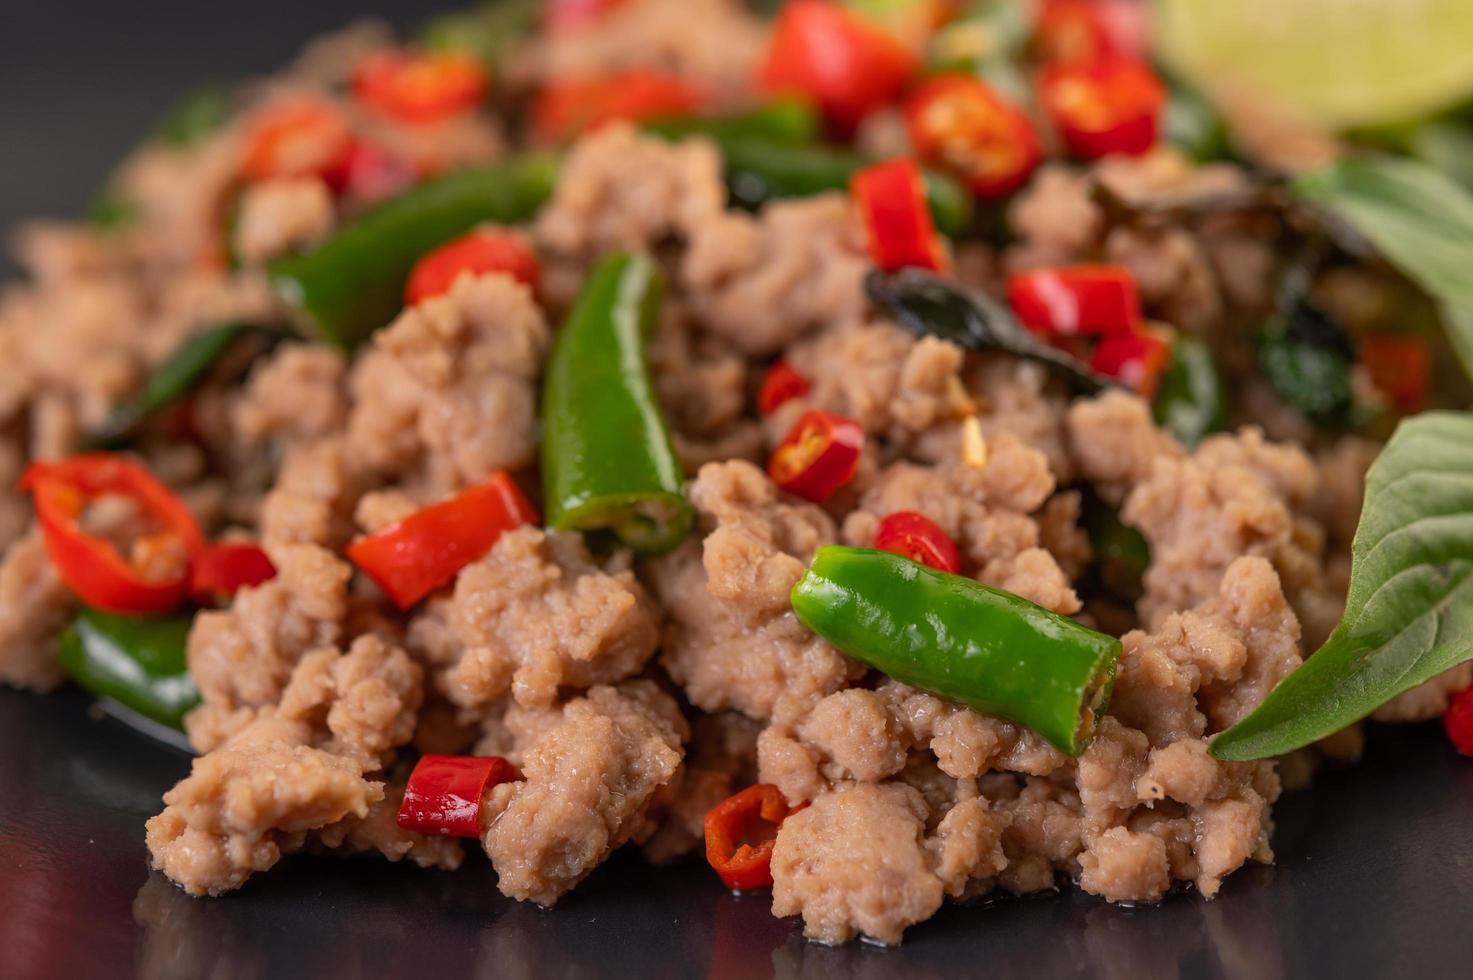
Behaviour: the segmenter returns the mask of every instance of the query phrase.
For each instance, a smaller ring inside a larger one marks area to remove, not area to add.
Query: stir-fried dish
[[[949,899],[1038,892],[1068,881],[1108,902],[1153,903],[1181,884],[1210,900],[1235,868],[1271,859],[1272,803],[1362,749],[1363,722],[1442,719],[1457,750],[1473,753],[1473,414],[1473,196],[1469,196],[1468,43],[1425,55],[1432,89],[1405,81],[1354,101],[1314,74],[1276,103],[1225,79],[1230,35],[1262,6],[1119,0],[795,0],[766,12],[726,0],[507,0],[438,19],[413,38],[366,23],[314,44],[278,75],[189,96],[116,168],[88,222],[35,222],[16,239],[27,277],[0,295],[0,468],[19,490],[0,501],[0,682],[37,690],[79,683],[116,715],[198,754],[145,829],[153,867],[192,895],[221,896],[296,852],[370,854],[451,870],[483,848],[507,897],[552,906],[625,845],[657,862],[704,858],[725,887],[763,891],[814,940],[895,942]]]

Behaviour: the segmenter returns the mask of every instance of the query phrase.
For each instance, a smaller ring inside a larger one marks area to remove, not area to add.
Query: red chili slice
[[[864,433],[860,424],[849,418],[817,410],[810,410],[804,414],[773,453],[768,464],[768,474],[782,490],[820,504],[854,476],[864,442]]]
[[[1051,64],[1077,65],[1088,64],[1114,57],[1143,58],[1146,52],[1145,35],[1145,5],[1133,0],[1044,0],[1040,7],[1035,34],[1041,60]]]
[[[866,114],[896,97],[921,64],[918,56],[898,39],[838,4],[821,0],[791,0],[778,16],[758,77],[760,86],[769,94],[797,94],[812,100],[839,129],[852,129]]]
[[[503,758],[441,755],[425,755],[419,759],[406,785],[402,803],[397,815],[397,825],[406,830],[428,835],[470,837],[479,837],[481,833],[479,817],[482,799],[486,790],[502,783],[521,779],[517,769]]]
[[[94,607],[123,614],[161,613],[177,606],[184,596],[190,563],[204,546],[204,538],[194,517],[182,500],[147,470],[123,457],[102,453],[77,456],[58,462],[34,462],[25,470],[19,489],[31,493],[47,552],[60,578],[82,601]],[[125,558],[111,541],[86,532],[80,522],[89,502],[109,493],[130,498],[139,509],[140,518],[157,528],[134,542],[131,555]]]
[[[1054,66],[1043,71],[1040,97],[1048,116],[1071,153],[1089,160],[1113,153],[1139,155],[1151,149],[1157,142],[1160,116],[1166,102],[1166,89],[1149,65],[1133,59],[1114,58],[1079,66]]]
[[[532,126],[537,139],[545,144],[562,142],[615,120],[640,121],[659,117],[692,114],[706,103],[706,96],[678,76],[654,69],[640,68],[607,75],[559,79],[546,85],[538,95],[532,111]]]
[[[775,361],[765,375],[758,394],[758,410],[763,415],[770,415],[782,404],[792,399],[804,396],[811,390],[811,383],[784,360]]]
[[[870,253],[877,266],[887,272],[910,266],[942,272],[950,265],[935,228],[926,199],[920,169],[912,159],[900,158],[867,167],[854,174],[850,184],[852,196],[858,205],[866,228]]]
[[[1398,409],[1407,413],[1415,412],[1424,407],[1431,387],[1431,356],[1425,342],[1415,337],[1390,334],[1375,334],[1363,339],[1359,346],[1359,359],[1368,371],[1377,389],[1389,396]]]
[[[538,259],[525,237],[515,232],[491,227],[481,227],[436,248],[422,257],[414,266],[407,280],[405,294],[406,304],[413,305],[448,292],[462,273],[504,272],[534,289],[539,281],[540,269]]]
[[[1159,333],[1143,329],[1136,333],[1106,336],[1099,341],[1090,360],[1091,369],[1097,373],[1118,380],[1146,398],[1153,396],[1168,362],[1171,348],[1169,339]]]
[[[242,587],[254,586],[271,579],[276,575],[276,569],[268,556],[258,545],[251,543],[225,543],[205,546],[196,557],[190,571],[189,594],[199,604],[209,604],[227,599]]]
[[[915,511],[899,511],[888,515],[881,520],[875,536],[874,547],[910,558],[915,561],[948,573],[959,573],[961,566],[960,554],[954,541],[934,521]]]
[[[467,489],[448,500],[423,509],[371,535],[354,540],[347,548],[347,555],[402,609],[407,609],[435,589],[452,579],[461,568],[485,554],[505,531],[540,521],[539,515],[508,474],[500,470],[487,481]]]
[[[414,125],[432,124],[468,112],[484,101],[489,87],[489,76],[481,62],[470,54],[455,51],[419,52],[390,49],[371,52],[360,59],[354,71],[353,90],[358,101],[370,109],[403,123]]]
[[[416,184],[421,176],[419,169],[410,161],[390,153],[379,145],[369,140],[353,139],[339,169],[324,176],[328,183],[336,191],[348,194],[361,203],[375,203],[396,195]]]
[[[257,111],[247,124],[241,168],[245,179],[252,181],[289,177],[328,177],[343,170],[351,147],[351,134],[343,113],[331,103],[315,97],[295,97],[268,105]]]
[[[935,76],[917,88],[907,99],[905,113],[908,131],[917,153],[922,159],[950,172],[963,181],[981,198],[994,199],[1007,195],[1024,184],[1041,159],[1040,143],[1034,125],[1025,113],[972,74],[952,73]]]
[[[1113,265],[1081,265],[1077,266],[1040,268],[1011,276],[1008,283],[1008,301],[1021,322],[1030,329],[1050,337],[1130,333],[1141,319],[1141,304],[1135,279],[1127,268]]]
[[[1473,756],[1473,687],[1469,687],[1456,694],[1451,698],[1443,716],[1444,729],[1451,743],[1458,752],[1464,755]]]
[[[807,804],[791,809],[776,785],[756,783],[716,805],[703,819],[707,861],[727,887],[738,890],[753,890],[773,887],[770,863],[777,833],[784,820]]]

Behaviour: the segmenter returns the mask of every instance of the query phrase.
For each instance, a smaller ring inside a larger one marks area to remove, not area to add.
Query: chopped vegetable
[[[859,208],[866,230],[870,255],[879,268],[889,272],[905,267],[915,267],[939,271],[948,270],[950,262],[937,234],[925,198],[921,173],[914,161],[908,158],[898,158],[888,162],[871,165],[856,173],[851,180],[851,193]]]
[[[1285,314],[1271,318],[1258,336],[1258,366],[1274,390],[1285,402],[1316,422],[1328,425],[1342,425],[1347,421],[1352,404],[1350,369],[1354,361],[1354,350],[1345,331],[1321,309],[1304,300],[1298,300]]]
[[[525,237],[515,232],[491,227],[482,227],[473,230],[436,248],[421,258],[412,269],[406,285],[405,304],[413,305],[448,292],[462,274],[477,275],[490,272],[502,272],[531,287],[536,288],[540,274],[538,258]]]
[[[488,73],[479,59],[460,51],[416,52],[394,49],[370,51],[355,66],[352,84],[355,97],[369,109],[400,122],[413,125],[434,124],[470,111],[485,100],[489,85]]]
[[[121,613],[159,613],[176,607],[184,596],[190,560],[204,547],[204,538],[189,508],[167,487],[143,467],[120,456],[98,453],[75,456],[58,462],[33,461],[23,475],[19,488],[31,494],[49,558],[63,582],[85,603],[105,611]],[[106,494],[124,497],[137,507],[144,532],[134,542],[126,559],[111,540],[89,533],[83,526],[84,511],[91,502]]]
[[[645,121],[695,113],[706,101],[706,96],[679,76],[653,68],[635,68],[607,75],[558,78],[542,88],[532,110],[532,128],[540,142],[551,144],[562,142],[615,120]]]
[[[782,404],[792,399],[806,395],[811,389],[811,383],[784,360],[778,360],[767,370],[759,389],[757,406],[760,413],[764,415],[770,415]]]
[[[933,521],[921,514],[913,511],[900,511],[889,514],[881,520],[875,535],[874,548],[897,554],[941,571],[955,574],[961,570],[961,558],[955,542]]]
[[[206,605],[226,600],[241,588],[258,585],[275,577],[276,571],[274,564],[260,546],[249,542],[236,542],[206,545],[196,556],[191,566],[188,591],[191,597],[199,604]]]
[[[351,133],[342,112],[331,103],[317,97],[295,96],[268,105],[258,110],[247,123],[241,167],[242,174],[247,180],[256,181],[287,177],[320,177],[326,179],[343,168],[351,146]]]
[[[905,113],[909,135],[918,155],[962,180],[978,196],[986,200],[1003,197],[1022,186],[1040,161],[1041,151],[1037,134],[1026,113],[997,94],[982,80],[969,74],[951,73],[932,77],[908,96]]]
[[[690,136],[701,136],[711,139],[721,146],[729,142],[756,139],[790,145],[808,145],[819,137],[821,120],[812,104],[806,100],[794,98],[778,98],[746,111],[723,115],[702,115],[680,114],[649,119],[642,122],[643,129],[669,139],[678,139]]]
[[[513,224],[530,218],[550,194],[556,169],[555,162],[546,157],[530,156],[449,174],[407,192],[363,214],[314,250],[277,260],[268,267],[274,287],[288,304],[294,306],[323,340],[350,349],[392,319],[401,308],[405,285],[413,265],[428,251],[483,222]]]
[[[605,257],[586,278],[580,296],[558,335],[546,367],[542,403],[543,435],[540,460],[549,527],[606,534],[641,554],[658,554],[676,547],[689,532],[694,514],[683,492],[684,474],[673,450],[645,358],[644,347],[655,325],[662,297],[662,282],[657,267],[647,257],[615,252]]]
[[[544,0],[484,0],[471,8],[442,14],[429,20],[421,34],[421,44],[430,50],[467,52],[476,56],[489,68],[495,68],[507,48],[530,37],[535,30],[542,15]]]
[[[1431,384],[1431,357],[1426,343],[1418,337],[1382,333],[1363,338],[1359,348],[1359,360],[1369,373],[1376,387],[1390,397],[1398,409],[1405,413],[1413,413],[1425,407]]]
[[[1096,373],[1118,381],[1149,400],[1154,396],[1170,357],[1172,340],[1161,331],[1143,328],[1129,333],[1107,335],[1099,340],[1091,354],[1090,367]]]
[[[1140,531],[1122,522],[1118,509],[1103,502],[1089,487],[1083,490],[1081,522],[1088,534],[1092,555],[1092,571],[1099,585],[1120,599],[1134,602],[1143,592],[1142,578],[1151,561],[1150,546]]]
[[[770,94],[799,94],[811,99],[840,130],[852,129],[866,114],[894,98],[919,67],[919,57],[894,36],[855,13],[827,0],[790,0],[779,15],[758,74],[759,84]]]
[[[153,133],[154,137],[169,146],[179,149],[189,148],[218,131],[229,119],[234,107],[234,101],[229,88],[218,84],[207,84],[196,89],[177,101],[154,126]]]
[[[1345,614],[1327,642],[1275,688],[1256,710],[1213,740],[1211,750],[1221,760],[1247,760],[1279,755],[1323,738],[1360,719],[1395,696],[1473,657],[1473,453],[1473,414],[1432,411],[1402,422],[1367,474],[1365,502],[1352,549],[1352,567]]]
[[[182,728],[182,718],[200,702],[198,690],[187,668],[187,640],[193,616],[148,617],[115,615],[85,607],[62,635],[59,644],[59,660],[72,680],[95,695],[111,698],[146,717],[173,728]]]
[[[475,838],[481,835],[480,810],[485,792],[494,786],[522,778],[516,768],[502,757],[455,756],[430,754],[422,756],[416,764],[406,784],[403,799],[396,820],[400,828],[425,835]]]
[[[1154,418],[1185,446],[1192,447],[1208,434],[1225,428],[1226,398],[1221,377],[1211,350],[1199,340],[1180,334],[1172,346],[1171,357],[1157,390],[1153,405]]]
[[[904,683],[956,701],[985,714],[1001,717],[1029,727],[1065,753],[1077,756],[1087,744],[1109,700],[1121,642],[1015,595],[985,586],[974,580],[937,571],[885,551],[829,546],[820,548],[808,570],[791,591],[792,606],[800,621],[845,653]]]
[[[1028,98],[1028,87],[1020,67],[1025,48],[1032,38],[1031,10],[1015,0],[990,0],[984,3],[968,5],[963,15],[940,27],[929,41],[928,68],[938,72],[960,72],[978,77],[997,92],[1016,102]]]
[[[811,409],[803,415],[773,452],[768,464],[768,473],[781,490],[820,504],[855,476],[864,441],[864,430],[854,419]]]
[[[1473,756],[1473,687],[1468,687],[1452,696],[1442,718],[1444,729],[1450,742],[1459,753],[1468,756]]]
[[[781,792],[772,784],[758,784],[748,787],[713,807],[704,818],[704,833],[707,861],[728,888],[743,891],[771,888],[773,884],[770,863],[777,833],[785,818],[803,807],[790,809]]]
[[[374,141],[354,138],[340,172],[328,175],[328,182],[335,190],[348,195],[358,202],[367,204],[378,203],[404,192],[418,183],[422,175],[420,168],[410,161],[391,153]]]
[[[1036,36],[1040,57],[1046,63],[1066,65],[1086,65],[1117,57],[1137,59],[1145,55],[1145,5],[1134,0],[1044,0],[1039,7]]]
[[[1052,66],[1042,74],[1040,99],[1051,122],[1071,154],[1090,160],[1114,153],[1140,155],[1156,145],[1160,127],[1160,119],[1166,100],[1166,88],[1146,63],[1128,59],[1109,59],[1078,66]]]
[[[355,540],[348,545],[347,556],[377,584],[398,607],[405,610],[451,579],[465,566],[486,554],[505,531],[538,522],[538,513],[508,474],[498,470],[486,482],[467,488],[447,500],[422,509],[374,533]]]
[[[1008,300],[1019,320],[1030,329],[1050,337],[1082,335],[1129,334],[1135,331],[1141,319],[1141,304],[1135,280],[1128,268],[1115,265],[1081,265],[1066,267],[1045,267],[1013,275],[1008,280]]]

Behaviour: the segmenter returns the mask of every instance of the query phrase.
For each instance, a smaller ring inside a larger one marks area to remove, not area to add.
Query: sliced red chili
[[[421,173],[414,163],[391,153],[376,143],[361,139],[353,139],[339,169],[325,175],[327,182],[336,191],[348,194],[359,202],[374,203],[394,196],[415,185],[420,179]]]
[[[1088,64],[1113,57],[1142,58],[1145,54],[1145,5],[1135,0],[1045,0],[1041,4],[1035,33],[1041,59],[1046,63],[1069,65]]]
[[[770,863],[777,833],[784,820],[802,807],[790,809],[781,792],[772,784],[755,784],[714,806],[703,819],[707,861],[727,887],[738,890],[753,890],[773,887]]]
[[[1166,100],[1166,88],[1149,66],[1139,60],[1115,58],[1077,66],[1057,66],[1045,69],[1041,83],[1041,100],[1051,121],[1071,153],[1090,160],[1113,153],[1137,155],[1147,152],[1156,144],[1159,132],[1159,119]]]
[[[207,545],[196,555],[190,570],[189,595],[201,605],[226,600],[242,587],[255,586],[273,578],[277,572],[270,559],[258,545],[246,542]]]
[[[758,77],[760,86],[770,94],[797,94],[812,100],[839,129],[851,129],[868,113],[896,97],[921,64],[916,53],[889,33],[836,3],[825,0],[791,0],[778,16]]]
[[[874,547],[910,558],[915,561],[948,573],[959,573],[961,566],[960,554],[954,541],[934,521],[915,511],[899,511],[888,515],[881,520],[875,536]]]
[[[360,59],[354,71],[353,90],[358,101],[372,110],[400,122],[416,125],[431,124],[468,112],[484,101],[489,87],[489,75],[480,60],[467,53],[454,51],[420,52],[389,49],[371,52]]]
[[[1130,333],[1142,318],[1139,292],[1133,275],[1125,267],[1112,265],[1080,265],[1067,267],[1045,267],[1010,276],[1008,284],[1008,301],[1021,322],[1030,329],[1049,337]]]
[[[1390,334],[1375,334],[1361,340],[1358,353],[1360,362],[1365,366],[1377,388],[1388,396],[1400,411],[1410,413],[1424,408],[1431,386],[1431,356],[1426,344],[1420,338]]]
[[[540,274],[538,258],[525,237],[515,232],[484,225],[438,247],[425,255],[415,264],[407,280],[405,293],[406,303],[412,305],[448,292],[460,275],[502,272],[529,286],[536,287]]]
[[[1443,716],[1444,729],[1451,743],[1460,754],[1473,756],[1473,687],[1469,687],[1456,694],[1451,698]]]
[[[870,254],[878,267],[887,272],[910,266],[942,272],[949,267],[949,261],[936,231],[926,198],[920,169],[910,158],[898,158],[866,167],[852,175],[850,185],[852,195],[859,207],[867,233]]]
[[[803,415],[773,453],[768,464],[768,474],[783,491],[820,504],[854,476],[864,442],[864,432],[859,423],[846,417],[811,409]]]
[[[321,177],[325,179],[343,170],[352,142],[349,127],[341,111],[327,101],[311,97],[296,97],[268,105],[259,110],[247,124],[241,168],[245,179],[252,181],[289,177]]]
[[[792,399],[804,396],[811,390],[811,383],[784,360],[778,360],[772,364],[764,376],[758,395],[758,410],[763,415],[770,415],[782,404]]]
[[[532,111],[533,132],[539,141],[546,143],[562,142],[615,120],[639,121],[666,116],[688,115],[697,112],[707,102],[705,94],[677,76],[660,70],[640,68],[606,75],[558,79],[545,86],[538,95]]]
[[[423,509],[371,535],[354,540],[347,548],[347,555],[402,609],[410,607],[436,588],[451,580],[462,567],[486,554],[505,531],[540,520],[536,510],[506,472],[500,470],[487,481],[467,489],[448,500]]]
[[[20,484],[21,491],[30,491],[49,557],[61,579],[84,603],[102,610],[126,614],[164,612],[179,604],[184,595],[190,562],[204,546],[204,538],[192,513],[177,495],[144,468],[120,456],[102,453],[77,456],[57,462],[34,462],[26,469]],[[85,531],[81,523],[88,504],[105,494],[126,497],[138,508],[138,518],[149,530],[135,541],[126,559],[111,541]]]
[[[1007,195],[1024,184],[1041,159],[1040,142],[1033,123],[1022,110],[998,94],[981,79],[966,73],[949,73],[936,76],[919,86],[906,100],[905,117],[913,146],[922,159],[950,172],[963,181],[981,198],[993,199]]]
[[[397,815],[397,825],[403,829],[427,835],[477,837],[481,834],[480,809],[485,792],[491,787],[521,778],[519,771],[504,758],[442,755],[425,755],[419,759],[406,785],[402,803]]]
[[[1153,396],[1169,360],[1171,346],[1168,338],[1157,331],[1142,329],[1135,333],[1111,335],[1101,338],[1090,359],[1090,366],[1096,373],[1118,380],[1146,398]]]

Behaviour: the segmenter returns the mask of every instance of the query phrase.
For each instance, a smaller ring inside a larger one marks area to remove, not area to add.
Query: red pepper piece
[[[910,266],[942,272],[949,267],[949,262],[936,231],[926,199],[920,169],[913,160],[904,157],[867,167],[855,173],[850,182],[851,194],[858,205],[866,228],[870,254],[878,267],[887,272]]]
[[[324,176],[328,183],[335,191],[348,194],[362,203],[375,203],[396,195],[416,184],[421,176],[418,168],[411,162],[390,153],[379,145],[369,140],[353,139],[339,169]]]
[[[505,782],[519,780],[522,776],[505,758],[440,755],[425,755],[419,759],[406,785],[402,803],[397,815],[398,827],[426,835],[480,837],[479,814],[483,796],[487,789]]]
[[[224,543],[205,546],[196,557],[190,570],[189,593],[194,600],[203,605],[226,600],[242,587],[254,586],[275,577],[277,571],[270,559],[258,545],[251,543]]]
[[[540,521],[538,513],[507,473],[498,470],[488,481],[464,490],[450,499],[425,508],[373,534],[353,540],[347,548],[348,557],[374,581],[401,609],[406,609],[454,577],[460,569],[487,553],[504,531]]]
[[[864,429],[855,421],[846,417],[811,409],[803,415],[773,453],[768,463],[768,473],[781,490],[820,504],[854,476],[864,441]]]
[[[758,394],[758,410],[763,415],[770,415],[782,404],[792,399],[804,396],[811,390],[811,383],[784,360],[775,361],[765,375]]]
[[[966,73],[949,73],[936,76],[919,86],[906,101],[905,114],[909,135],[919,157],[954,174],[983,199],[994,199],[1005,196],[1023,185],[1041,160],[1040,142],[1034,124],[1022,110],[999,95],[981,79]]]
[[[414,266],[406,283],[406,304],[413,305],[448,292],[462,273],[478,274],[490,272],[503,272],[531,287],[536,287],[540,274],[538,259],[525,237],[517,233],[492,227],[480,227],[440,246],[423,256]]]
[[[543,25],[548,32],[555,33],[586,26],[597,22],[610,12],[623,4],[627,0],[546,0],[543,5]]]
[[[666,116],[688,115],[699,111],[707,100],[705,94],[677,76],[656,69],[638,68],[608,75],[559,79],[545,86],[539,93],[532,111],[533,132],[542,143],[562,142],[615,120],[641,121]]]
[[[1473,756],[1473,687],[1469,687],[1456,694],[1451,698],[1443,716],[1444,729],[1451,743],[1460,754]]]
[[[904,556],[918,562],[948,573],[959,573],[961,566],[960,554],[954,541],[934,521],[915,511],[899,511],[888,515],[879,523],[874,542],[875,548]]]
[[[204,546],[204,538],[192,513],[177,495],[144,468],[120,456],[100,453],[76,456],[59,462],[34,462],[25,470],[19,489],[30,492],[49,557],[62,581],[84,602],[99,609],[124,614],[165,612],[179,604],[185,593],[189,564]],[[109,493],[130,498],[139,509],[140,518],[155,528],[134,543],[130,557],[125,558],[111,541],[87,533],[80,522],[87,503]]]
[[[377,113],[410,125],[432,124],[468,112],[484,102],[489,86],[489,76],[481,62],[472,55],[457,51],[422,52],[388,49],[367,53],[356,65],[353,78],[353,91],[359,102]]]
[[[351,146],[351,133],[343,115],[332,103],[313,97],[295,97],[268,105],[257,112],[247,124],[241,168],[245,178],[251,182],[286,177],[320,177],[327,179],[344,169]]]
[[[1131,333],[1142,318],[1139,292],[1133,276],[1125,267],[1110,265],[1081,265],[1077,266],[1040,268],[1011,276],[1008,283],[1008,301],[1021,322],[1030,329],[1049,337]]]
[[[1113,153],[1139,155],[1151,149],[1157,142],[1160,116],[1166,101],[1166,88],[1147,63],[1131,59],[1115,58],[1078,66],[1054,66],[1043,71],[1040,97],[1048,116],[1071,153],[1091,160]]]
[[[1090,361],[1091,369],[1097,373],[1118,380],[1146,398],[1152,397],[1169,360],[1171,344],[1168,338],[1156,332],[1142,330],[1136,333],[1105,336],[1098,342]]]
[[[1365,338],[1360,342],[1359,359],[1369,373],[1375,386],[1389,397],[1399,410],[1406,413],[1416,412],[1425,406],[1431,383],[1431,356],[1426,344],[1418,338],[1391,334],[1377,334]]]
[[[753,890],[773,887],[770,864],[776,836],[783,821],[803,806],[790,809],[778,788],[770,784],[755,784],[714,806],[703,819],[707,860],[727,887],[738,890]]]
[[[797,94],[811,100],[840,131],[852,129],[869,112],[895,98],[921,65],[917,54],[889,33],[836,3],[825,0],[793,0],[782,7],[758,74],[759,85],[770,94]]]
[[[1133,0],[1044,0],[1040,7],[1035,34],[1041,60],[1050,64],[1083,65],[1115,57],[1138,59],[1145,57],[1145,5]]]

